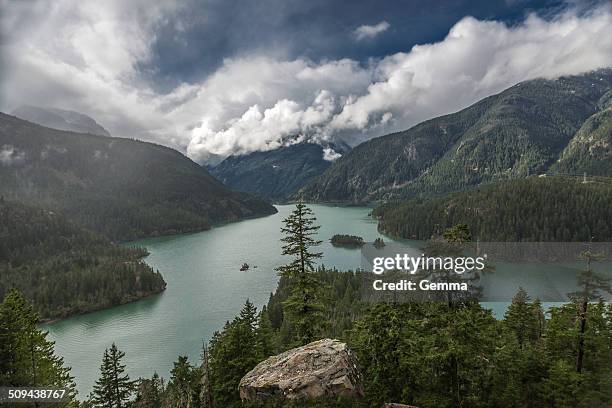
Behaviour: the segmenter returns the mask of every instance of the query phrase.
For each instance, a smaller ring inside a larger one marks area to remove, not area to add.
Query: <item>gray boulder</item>
[[[327,396],[359,397],[363,396],[362,377],[358,367],[357,359],[347,345],[337,340],[323,339],[285,352],[268,358],[260,363],[242,378],[239,385],[240,397],[244,400],[264,400],[270,397],[278,397],[290,400],[315,398]]]

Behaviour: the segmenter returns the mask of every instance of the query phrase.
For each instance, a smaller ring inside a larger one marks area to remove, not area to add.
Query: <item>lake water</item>
[[[135,243],[147,248],[151,254],[145,259],[147,263],[162,273],[169,286],[163,294],[144,300],[68,319],[43,326],[56,343],[56,351],[72,369],[81,400],[86,397],[99,375],[99,368],[104,350],[114,342],[126,355],[124,361],[131,378],[150,377],[155,372],[166,378],[179,355],[187,355],[192,363],[199,364],[200,347],[229,319],[235,317],[248,297],[258,308],[267,303],[270,293],[275,290],[278,278],[274,268],[286,262],[280,254],[281,223],[294,207],[281,205],[275,215],[225,225],[199,233],[142,240]],[[335,248],[328,242],[333,234],[342,233],[360,236],[370,242],[381,236],[377,231],[377,223],[368,216],[370,208],[311,205],[321,227],[319,237],[323,242],[320,248],[324,255],[322,264],[342,270],[357,269],[361,263],[361,250]],[[493,275],[482,282],[489,292],[497,293],[497,298],[510,299],[520,284],[531,292],[539,289],[545,299],[560,280],[557,267],[550,275],[539,266],[500,265]],[[492,309],[496,317],[502,317],[509,302],[489,302],[482,306]],[[238,271],[244,261],[252,266],[247,272]],[[415,241],[402,243],[413,247],[419,244]],[[384,236],[386,242],[394,241]],[[528,280],[516,280],[521,276]]]
[[[163,294],[141,301],[67,319],[43,327],[50,332],[49,337],[56,342],[56,350],[71,368],[76,380],[80,399],[85,399],[99,375],[99,368],[104,350],[114,342],[126,355],[124,360],[131,378],[149,377],[156,371],[166,378],[178,355],[187,355],[193,363],[198,363],[202,342],[208,341],[214,332],[222,327],[225,321],[234,317],[248,298],[259,308],[266,303],[271,292],[275,290],[278,278],[274,268],[284,262],[280,253],[281,223],[294,207],[281,205],[275,215],[225,225],[200,233],[143,240],[136,242],[150,250],[146,262],[162,273],[169,286]],[[320,225],[319,239],[324,241],[319,249],[324,253],[323,264],[341,269],[354,269],[360,266],[360,251],[332,247],[328,240],[336,233],[359,235],[369,242],[382,235],[377,233],[376,222],[367,216],[370,209],[362,207],[339,207],[311,205]],[[243,261],[253,266],[246,272],[238,271]]]

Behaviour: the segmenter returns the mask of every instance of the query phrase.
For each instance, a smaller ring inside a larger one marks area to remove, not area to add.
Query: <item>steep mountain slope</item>
[[[272,200],[283,200],[326,170],[332,163],[323,159],[323,146],[309,143],[303,143],[280,148],[272,151],[262,152],[254,152],[246,155],[229,157],[212,169],[211,173],[222,182],[233,189],[253,193]]]
[[[586,173],[592,175],[612,175],[612,91],[610,91],[602,97],[600,105],[602,109],[587,119],[562,153],[559,161],[551,168],[555,171],[566,173]]]
[[[73,111],[51,108],[44,108],[27,105],[18,108],[11,113],[21,119],[25,120],[47,127],[60,130],[71,131],[81,133],[86,133],[103,136],[111,136],[109,132],[89,116]]]
[[[125,240],[139,237],[207,229],[214,223],[236,220],[242,218],[274,213],[276,209],[262,200],[228,190],[204,169],[175,150],[145,142],[119,138],[110,138],[50,129],[0,113],[0,195],[9,199],[63,212],[71,220],[115,240]]]
[[[144,249],[122,247],[111,243],[107,240],[68,221],[60,214],[5,201],[0,198],[0,299],[10,288],[17,288],[29,298],[43,318],[56,318],[98,309],[135,300],[161,291],[167,286],[160,275],[139,259],[147,254]]]
[[[589,117],[601,111],[603,101],[612,87],[612,69],[605,69],[578,76],[564,77],[554,80],[539,79],[521,83],[493,96],[486,98],[459,112],[429,120],[405,131],[373,139],[358,146],[338,160],[322,175],[296,195],[309,201],[362,201],[456,191],[485,182],[519,178],[548,170],[556,162],[573,137]]]
[[[389,203],[374,210],[373,215],[379,218],[379,230],[397,237],[417,239],[428,239],[434,234],[454,225],[464,223],[469,226],[474,237],[484,241],[555,241],[559,242],[574,241],[609,241],[612,237],[612,226],[609,221],[612,217],[612,180],[601,182],[595,181],[583,183],[581,177],[531,177],[524,179],[476,187],[467,191],[447,194],[441,197],[417,198],[401,203]]]

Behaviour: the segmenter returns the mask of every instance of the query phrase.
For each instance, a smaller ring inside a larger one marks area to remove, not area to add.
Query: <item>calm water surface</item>
[[[125,361],[130,378],[149,377],[156,371],[166,378],[178,355],[187,355],[193,363],[198,363],[202,342],[209,340],[214,331],[220,329],[225,321],[234,317],[248,297],[258,308],[266,303],[270,294],[276,287],[278,278],[274,268],[284,262],[280,252],[280,224],[294,206],[277,206],[279,212],[271,216],[229,224],[200,233],[143,240],[136,242],[150,250],[146,262],[162,273],[169,286],[163,294],[141,301],[60,321],[43,327],[50,332],[49,337],[56,342],[56,350],[72,368],[81,400],[87,395],[98,377],[102,354],[113,342],[126,353]],[[324,241],[320,248],[324,255],[323,264],[341,269],[354,269],[360,266],[360,251],[332,247],[327,240],[335,233],[358,235],[369,241],[381,236],[376,229],[376,222],[367,216],[370,209],[362,207],[339,207],[311,205],[321,226],[319,238]],[[248,271],[240,272],[239,267],[245,261],[253,267]]]
[[[199,364],[200,347],[229,319],[235,317],[248,297],[258,308],[267,303],[271,291],[275,290],[278,278],[274,268],[285,262],[280,253],[280,228],[283,220],[292,210],[294,206],[277,206],[278,213],[271,216],[224,225],[201,233],[143,240],[134,242],[150,250],[146,262],[162,273],[169,286],[164,293],[142,301],[68,319],[44,326],[56,344],[56,350],[72,368],[81,399],[86,398],[99,374],[99,368],[104,350],[114,342],[126,353],[125,362],[130,378],[149,377],[155,372],[166,378],[178,355],[187,355],[192,363]],[[342,270],[356,269],[360,266],[361,254],[360,250],[335,248],[328,241],[336,233],[358,235],[370,242],[381,236],[377,231],[377,223],[368,216],[370,209],[363,207],[339,207],[311,205],[320,224],[319,239],[324,241],[320,248],[324,255],[322,264]],[[494,294],[496,299],[511,299],[519,285],[527,288],[531,294],[538,288],[545,307],[552,305],[545,300],[558,298],[560,278],[566,275],[573,279],[571,274],[559,274],[557,266],[551,274],[543,273],[541,266],[526,266],[498,265],[492,278],[482,279],[485,290]],[[483,302],[483,306],[492,310],[497,319],[501,317],[510,302]],[[251,265],[251,270],[244,272],[238,270],[244,261]],[[419,243],[405,243],[414,247]],[[388,242],[393,240],[383,237]]]

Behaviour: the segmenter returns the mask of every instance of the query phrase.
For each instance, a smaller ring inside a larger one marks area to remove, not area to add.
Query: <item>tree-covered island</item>
[[[353,235],[343,234],[334,234],[330,240],[331,244],[337,247],[358,248],[364,245],[365,243],[362,237]]]

